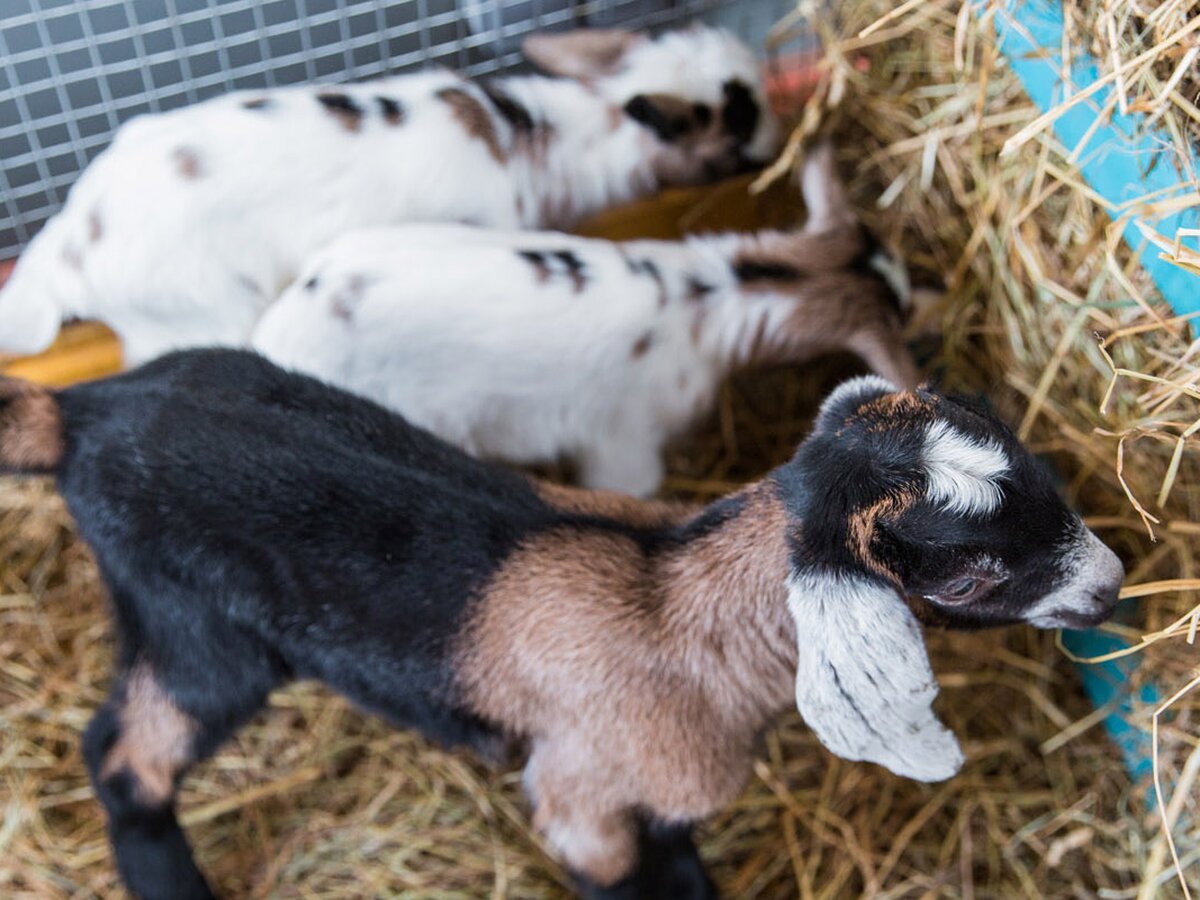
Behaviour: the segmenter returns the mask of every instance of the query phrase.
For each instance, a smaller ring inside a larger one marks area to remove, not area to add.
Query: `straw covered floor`
[[[1149,634],[1135,678],[1156,685],[1162,702],[1182,694],[1158,719],[1157,768],[1181,866],[1193,894],[1200,893],[1200,743],[1197,739],[1199,647],[1188,639],[1200,612],[1183,579],[1195,579],[1200,532],[1200,437],[1179,438],[1200,416],[1200,348],[1188,323],[1174,321],[1110,226],[1110,220],[992,46],[989,27],[961,0],[843,0],[812,12],[827,51],[818,92],[803,113],[793,152],[818,132],[832,134],[856,202],[873,228],[927,276],[946,281],[947,297],[928,322],[945,336],[923,360],[947,387],[986,391],[1035,448],[1056,463],[1066,493],[1127,562],[1130,585],[1148,585],[1121,633],[1135,644]],[[937,897],[1182,897],[1154,793],[1131,781],[1055,635],[1014,628],[970,635],[929,634],[932,659],[943,687],[939,710],[962,740],[968,761],[960,777],[940,785],[916,785],[871,765],[842,763],[823,751],[793,713],[767,734],[755,776],[738,802],[702,827],[702,852],[730,898]],[[368,896],[558,898],[566,895],[567,880],[530,831],[517,771],[490,773],[467,754],[445,754],[412,735],[392,731],[319,688],[303,684],[275,695],[271,709],[187,778],[181,807],[202,866],[228,896],[328,898]],[[81,732],[106,691],[112,647],[95,567],[48,484],[0,482],[0,895],[13,898],[119,897],[98,807],[91,797],[78,747]],[[821,395],[856,368],[835,358],[804,372],[777,370],[740,376],[724,387],[718,412],[672,451],[666,494],[712,498],[782,462],[804,436]],[[1128,105],[1153,117],[1177,142],[1162,149],[1172,162],[1200,134],[1197,3],[1070,4],[1070,42],[1096,55]],[[1149,730],[1156,705],[1140,704],[1134,717]],[[1200,256],[1164,247],[1188,267]]]

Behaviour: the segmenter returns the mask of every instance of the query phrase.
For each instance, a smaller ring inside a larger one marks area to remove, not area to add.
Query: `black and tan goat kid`
[[[84,751],[124,881],[142,899],[211,897],[174,815],[175,792],[183,774],[262,708],[271,690],[294,679],[319,678],[366,708],[441,741],[493,752],[512,741],[528,747],[525,780],[537,824],[590,897],[700,898],[714,895],[689,836],[690,825],[735,799],[750,770],[756,734],[793,701],[830,751],[924,781],[949,778],[963,763],[957,741],[930,711],[937,690],[917,621],[964,628],[1025,621],[1045,628],[1096,624],[1110,615],[1124,571],[1117,559],[1060,500],[1039,465],[1000,422],[972,403],[922,390],[900,392],[873,375],[846,382],[826,400],[812,434],[789,462],[729,498],[696,509],[546,485],[467,456],[379,406],[279,368],[248,352],[178,352],[128,374],[53,393],[18,382],[0,382],[0,461],[5,471],[53,473],[110,590],[120,640],[116,685],[84,735]]]

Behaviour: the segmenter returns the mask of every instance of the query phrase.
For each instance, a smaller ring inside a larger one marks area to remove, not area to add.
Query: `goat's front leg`
[[[560,855],[577,882],[581,896],[588,900],[715,900],[717,893],[700,860],[688,826],[642,822],[633,805],[624,800],[629,781],[581,752],[558,752],[558,748],[542,744],[535,748],[525,772],[525,784],[535,808],[534,825]]]
[[[692,837],[692,827],[687,825],[672,825],[650,822],[642,824],[638,848],[638,861],[633,873],[615,884],[605,887],[590,885],[583,886],[582,893],[586,900],[717,900],[719,894],[703,865]]]

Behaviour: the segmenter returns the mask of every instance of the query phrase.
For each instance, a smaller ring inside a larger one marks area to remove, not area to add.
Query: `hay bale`
[[[1180,321],[1162,304],[1095,196],[1074,171],[1073,149],[1059,145],[1041,117],[995,51],[987,15],[982,26],[967,3],[892,4],[858,0],[839,4],[837,25],[816,19],[830,54],[824,107],[809,115],[808,128],[830,127],[843,145],[868,149],[855,194],[879,213],[871,223],[937,272],[947,274],[950,292],[943,310],[945,345],[937,366],[949,385],[988,390],[1035,449],[1051,456],[1067,480],[1068,495],[1128,563],[1130,594],[1142,597],[1137,625],[1123,630],[1144,656],[1135,678],[1175,701],[1155,737],[1162,806],[1173,821],[1181,871],[1173,872],[1162,822],[1143,814],[1147,785],[1132,786],[1124,811],[1150,842],[1147,854],[1130,860],[1147,897],[1152,886],[1178,878],[1200,885],[1200,793],[1195,789],[1200,750],[1194,735],[1198,707],[1197,591],[1195,551],[1200,530],[1200,441],[1188,432],[1200,418],[1200,347],[1191,324]],[[1173,139],[1150,164],[1179,167],[1181,181],[1195,183],[1195,149],[1200,130],[1198,3],[1070,5],[1066,48],[1085,48],[1102,61],[1102,77],[1115,72],[1119,106],[1142,111]],[[1167,244],[1162,248],[1195,276],[1200,255]],[[1129,198],[1129,208],[1166,209],[1161,197]],[[1147,730],[1154,710],[1143,705],[1134,715]],[[1195,191],[1183,202],[1200,206]]]

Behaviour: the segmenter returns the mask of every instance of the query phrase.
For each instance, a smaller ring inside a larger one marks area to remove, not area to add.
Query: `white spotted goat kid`
[[[876,244],[851,213],[834,167],[832,150],[825,144],[811,154],[800,173],[809,217],[803,231],[691,237],[683,241],[612,242],[553,233],[501,232],[442,225],[417,225],[348,233],[317,256],[260,322],[251,345],[272,360],[376,400],[477,456],[527,463],[570,458],[588,487],[645,495],[655,491],[663,475],[662,446],[711,407],[721,379],[736,368],[773,363],[799,363],[824,351],[847,350],[858,354],[876,373],[906,388],[919,380],[902,338],[904,307],[910,296],[904,271]]]
[[[305,257],[348,229],[416,221],[451,221],[512,228],[564,227],[601,208],[653,193],[663,186],[710,181],[771,156],[778,143],[779,127],[765,103],[758,62],[748,48],[725,31],[695,27],[653,38],[620,30],[591,30],[531,36],[525,43],[526,56],[557,77],[521,76],[474,82],[444,69],[337,86],[304,86],[234,93],[184,109],[139,117],[127,123],[71,190],[66,206],[31,243],[0,297],[0,353],[33,353],[49,345],[65,317],[95,318],[110,324],[123,340],[127,363],[137,364],[174,347],[246,344],[255,321],[291,280]]]

